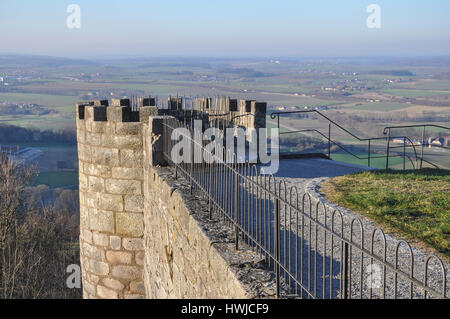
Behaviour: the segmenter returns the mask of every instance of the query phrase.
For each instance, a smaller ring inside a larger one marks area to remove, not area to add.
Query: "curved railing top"
[[[424,127],[422,128],[431,127],[440,128],[446,130],[450,130],[450,127],[442,126],[443,125],[429,124],[416,124],[412,125],[408,125],[392,126],[388,126],[383,129],[383,134],[387,134],[388,130],[395,129],[409,128]]]

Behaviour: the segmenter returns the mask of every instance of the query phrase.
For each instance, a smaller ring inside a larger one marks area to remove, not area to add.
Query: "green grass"
[[[41,172],[36,178],[32,184],[34,186],[39,185],[43,185],[41,184],[47,185],[51,188],[55,188],[59,187],[75,185],[79,183],[78,176],[78,172]]]
[[[397,231],[409,239],[416,239],[434,248],[446,257],[450,257],[450,170],[424,169],[423,170],[397,171],[373,171],[333,178],[324,183],[322,190],[328,199],[344,207],[361,213],[378,222],[387,229]]]

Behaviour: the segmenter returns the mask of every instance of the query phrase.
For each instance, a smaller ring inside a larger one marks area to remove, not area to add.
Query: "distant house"
[[[440,146],[440,147],[448,145],[448,137],[440,137],[436,138],[430,137],[428,140],[428,144],[430,148],[433,146]]]

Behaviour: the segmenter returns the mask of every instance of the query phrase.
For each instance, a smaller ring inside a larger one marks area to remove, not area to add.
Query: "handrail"
[[[414,124],[412,125],[388,126],[383,129],[383,133],[384,135],[388,135],[388,139],[389,137],[392,129],[413,128],[421,127],[423,128],[422,133],[421,152],[420,163],[420,168],[424,167],[423,166],[423,162],[425,161],[425,162],[430,164],[437,168],[439,168],[434,164],[424,159],[425,134],[425,131],[427,127],[434,127],[443,129],[448,130],[450,130],[450,127],[442,126],[443,125],[429,124]],[[436,145],[434,146],[440,148],[445,149],[450,149],[450,147]],[[387,160],[387,164],[385,165],[388,165],[388,157]]]
[[[430,124],[406,126],[388,127],[384,129],[383,133],[386,134],[387,129],[389,132],[389,137],[379,137],[361,138],[348,130],[325,115],[317,110],[300,110],[298,111],[274,112],[270,115],[271,119],[277,119],[277,127],[280,128],[280,115],[288,114],[311,113],[316,113],[329,122],[329,131],[327,136],[318,130],[314,129],[310,130],[302,130],[305,131],[314,131],[318,133],[328,140],[329,144],[328,154],[329,158],[331,154],[331,143],[335,144],[341,149],[353,156],[359,159],[368,159],[368,166],[370,166],[370,158],[381,158],[379,157],[370,157],[370,151],[371,141],[378,140],[387,140],[386,155],[386,166],[387,170],[389,167],[389,152],[390,148],[399,148],[390,146],[390,140],[393,138],[404,140],[403,151],[402,157],[404,158],[403,169],[406,169],[405,164],[405,159],[408,158],[411,162],[415,170],[419,161],[415,143],[407,136],[390,137],[390,129],[403,127],[428,126],[441,127],[439,128],[450,129],[444,126]],[[368,158],[362,158],[348,150],[331,139],[331,124],[333,124],[337,127],[357,140],[361,142],[368,142]],[[416,165],[414,165],[410,157],[406,153],[406,147],[411,147],[413,148]],[[423,149],[424,141],[422,144],[422,155],[420,159],[420,168],[422,168],[423,161],[429,163],[435,167],[439,167],[438,166],[423,159]],[[294,131],[292,132],[279,133],[282,134],[289,134],[301,132],[302,131]],[[402,155],[394,155],[398,157]],[[408,140],[409,145],[406,145]]]
[[[389,126],[384,128],[383,130],[383,134],[388,134],[385,132],[389,129],[409,128],[420,127],[433,127],[440,128],[448,130],[450,130],[450,127],[443,126],[434,124],[417,124],[415,125],[409,125],[393,126]]]
[[[341,145],[335,141],[331,139],[330,138],[331,143],[332,143],[337,146],[345,152],[360,160],[366,160],[378,158],[385,158],[386,156],[387,155],[379,156],[373,156],[361,157],[355,154]],[[308,132],[315,132],[327,139],[328,139],[328,136],[327,136],[318,130],[316,129],[307,129],[305,130],[300,130],[296,131],[279,133],[280,135],[287,134],[297,133]],[[413,162],[411,158],[407,155],[403,155],[411,162],[413,168],[415,169],[416,167]],[[401,157],[401,155],[390,155],[393,157]],[[377,139],[387,139],[383,137],[381,138],[373,138],[374,140]],[[405,138],[402,136],[400,137],[390,137],[393,138]],[[411,145],[407,147],[415,147]],[[416,156],[416,164],[417,162],[417,154]],[[434,164],[430,163],[431,164],[435,166]],[[396,147],[392,147],[390,148],[394,148]]]

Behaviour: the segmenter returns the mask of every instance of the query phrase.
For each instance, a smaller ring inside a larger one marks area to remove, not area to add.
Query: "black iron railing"
[[[263,175],[264,169],[239,160],[232,151],[216,144],[215,151],[206,148],[200,132],[172,118],[167,118],[163,124],[163,153],[168,165],[174,168],[176,178],[184,178],[190,186],[190,190],[207,202],[209,218],[222,221],[235,231],[235,246],[238,251],[242,245],[250,247],[264,259],[268,268],[275,273],[278,296],[284,297],[291,296],[303,298],[447,298],[447,270],[442,260],[435,256],[426,257],[414,251],[408,243],[388,238],[382,230],[373,227],[358,218],[352,218],[338,210],[332,210],[319,201],[315,201],[308,193],[303,193],[294,185],[270,175]],[[185,142],[185,160],[180,160],[172,154],[173,147],[181,141],[170,138],[176,129]],[[188,151],[189,146],[198,151]]]
[[[421,147],[420,164],[419,168],[421,169],[423,166],[423,161],[437,168],[437,166],[428,160],[424,159],[424,151],[425,145],[429,143],[425,140],[426,134],[426,127],[432,127],[448,131],[450,132],[450,127],[432,124],[419,124],[417,125],[413,125],[393,126],[385,127],[382,134],[388,135],[388,144],[391,139],[391,130],[399,129],[414,128],[422,128],[422,139],[420,145]],[[439,145],[437,144],[432,147],[450,150],[450,147],[443,145]],[[389,164],[389,146],[387,148],[386,165],[388,168]],[[449,160],[450,163],[450,157]]]
[[[423,132],[422,143],[418,144],[413,142],[410,137],[401,135],[397,136],[391,134],[391,129],[405,128],[422,127],[432,126],[450,130],[450,128],[436,125],[423,125],[397,126],[387,127],[384,129],[385,137],[360,138],[319,111],[317,110],[304,110],[300,111],[275,112],[270,115],[272,119],[277,119],[277,128],[280,129],[280,116],[292,114],[311,113],[315,113],[328,122],[328,128],[327,132],[323,132],[318,129],[312,129],[294,130],[287,132],[280,132],[280,135],[313,132],[318,134],[328,142],[328,157],[331,158],[332,146],[336,146],[339,150],[344,152],[359,160],[367,160],[367,166],[371,167],[371,160],[379,158],[386,158],[386,169],[389,169],[389,159],[395,157],[399,157],[403,159],[403,169],[406,169],[406,164],[408,160],[413,169],[422,168],[423,161],[434,167],[438,168],[438,165],[424,159],[423,149],[425,144],[425,134]],[[332,137],[332,127],[334,126],[352,138],[359,142],[367,143],[367,156],[361,156],[352,151]],[[372,154],[374,141],[386,141],[386,147],[385,154],[377,155]],[[392,146],[391,141],[396,139],[404,142],[399,146]],[[422,152],[419,157],[416,146],[421,146]],[[400,153],[392,154],[391,150],[397,149],[401,149]],[[407,150],[412,150],[413,156],[408,155]],[[448,147],[440,147],[442,148],[449,149]]]

